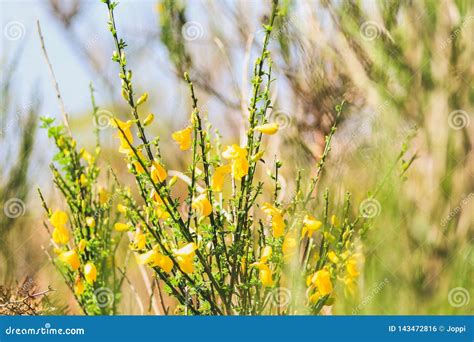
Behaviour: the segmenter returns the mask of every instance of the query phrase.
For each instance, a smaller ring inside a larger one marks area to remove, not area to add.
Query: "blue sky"
[[[91,80],[99,90],[103,88],[101,81],[77,52],[68,40],[68,36],[59,22],[49,12],[46,1],[10,1],[0,0],[1,13],[0,20],[2,32],[0,51],[2,66],[12,61],[18,49],[23,49],[14,81],[15,99],[18,106],[24,106],[29,102],[31,92],[42,97],[44,113],[56,112],[58,107],[56,102],[52,85],[41,50],[36,28],[36,20],[40,21],[46,45],[68,112],[81,112],[90,108],[89,93],[88,87]],[[113,48],[111,38],[106,28],[107,12],[105,5],[98,1],[82,1],[84,8],[75,22],[74,28],[85,44],[103,56],[110,56]],[[125,38],[135,32],[156,30],[156,16],[153,10],[154,2],[150,1],[134,2],[126,1],[117,8],[117,20]],[[113,72],[116,65],[106,60],[106,68],[109,72]],[[100,103],[101,97],[101,91],[97,95]]]

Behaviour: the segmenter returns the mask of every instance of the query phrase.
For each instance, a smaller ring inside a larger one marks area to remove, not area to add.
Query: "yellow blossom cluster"
[[[78,242],[77,249],[70,249],[64,250],[58,249],[57,251],[59,255],[58,259],[69,267],[73,271],[78,271],[74,285],[75,294],[79,296],[83,293],[85,288],[81,276],[82,275],[86,282],[92,285],[97,280],[97,269],[93,262],[87,261],[81,270],[81,258],[79,253],[83,253],[86,247],[86,241],[83,239]],[[58,210],[53,213],[50,218],[50,222],[54,229],[52,236],[53,241],[58,244],[68,244],[69,240],[69,233],[66,226],[68,219],[66,212]],[[90,227],[95,227],[95,219],[87,217],[86,221],[86,225]]]

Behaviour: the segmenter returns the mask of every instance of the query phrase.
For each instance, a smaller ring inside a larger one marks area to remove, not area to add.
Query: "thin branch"
[[[65,109],[65,106],[60,92],[58,83],[51,63],[46,49],[43,37],[39,20],[37,20],[37,29],[41,44],[42,51],[46,61],[53,85],[56,91],[56,95],[63,118],[64,124],[68,131],[71,136],[72,136],[70,128],[69,123],[68,115]]]

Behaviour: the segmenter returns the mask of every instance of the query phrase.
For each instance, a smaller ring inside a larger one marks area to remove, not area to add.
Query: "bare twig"
[[[46,49],[43,37],[39,20],[37,20],[37,29],[41,44],[42,51],[46,61],[53,85],[56,91],[56,95],[63,118],[64,124],[68,131],[72,136],[69,124],[68,115],[65,109],[65,106],[60,92],[58,83],[51,63]]]

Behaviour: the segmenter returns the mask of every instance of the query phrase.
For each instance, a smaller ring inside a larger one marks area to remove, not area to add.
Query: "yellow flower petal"
[[[313,279],[314,279],[313,283],[317,286],[319,293],[323,296],[327,295],[331,293],[333,289],[332,283],[330,278],[330,274],[327,270],[323,269],[316,272]]]
[[[167,273],[170,273],[173,267],[173,262],[171,258],[165,255],[158,253],[155,259],[155,264],[161,268]]]
[[[259,276],[263,286],[268,287],[270,287],[274,285],[274,284],[271,271],[268,265],[264,264],[262,264],[259,268]]]
[[[80,261],[76,251],[75,250],[72,250],[61,253],[58,258],[63,262],[67,264],[71,267],[72,270],[76,270],[78,269],[80,265]]]
[[[179,144],[179,148],[182,150],[187,150],[191,147],[192,135],[192,128],[190,127],[186,127],[185,129],[178,131],[174,132],[172,135],[172,139],[174,140]]]
[[[334,263],[335,263],[335,264],[339,262],[339,258],[337,256],[334,251],[329,251],[327,255],[329,260]]]
[[[67,244],[69,240],[69,233],[67,229],[63,226],[59,226],[53,230],[52,237],[53,241],[58,244]]]
[[[232,175],[235,179],[240,180],[240,179],[248,174],[249,165],[248,161],[245,156],[240,158],[234,159],[231,164],[232,168]]]
[[[193,243],[188,243],[188,244],[179,249],[177,249],[173,250],[173,254],[175,255],[176,259],[181,270],[185,273],[193,273],[194,271],[194,265],[193,260],[197,246]]]
[[[96,226],[96,222],[94,218],[92,217],[86,217],[86,223],[88,227],[94,228]]]
[[[67,224],[68,220],[68,218],[67,214],[63,211],[58,210],[53,213],[50,218],[50,222],[55,228],[60,227],[62,227]]]
[[[91,262],[87,262],[85,266],[84,267],[84,276],[86,280],[89,284],[93,284],[96,280],[97,276],[97,271],[95,265]]]
[[[117,204],[117,210],[121,213],[125,213],[127,209],[127,207],[125,205],[121,204]]]
[[[207,195],[204,193],[194,199],[192,203],[192,208],[196,211],[199,216],[204,217],[209,216],[212,212],[212,206],[208,199],[207,200]]]
[[[264,134],[272,135],[276,133],[279,129],[279,125],[276,123],[268,123],[266,124],[260,125],[255,127],[255,130],[260,132]]]
[[[165,168],[159,163],[157,161],[153,161],[151,169],[151,174],[152,180],[156,183],[160,183],[164,181],[167,177],[167,172]]]
[[[232,144],[234,145],[226,146],[226,147],[223,152],[222,155],[225,159],[236,159],[247,156],[247,149],[243,148],[236,144]]]
[[[169,218],[170,216],[169,212],[161,205],[160,205],[156,207],[155,212],[158,219],[162,219],[165,220]]]
[[[134,161],[132,164],[134,167],[137,173],[137,174],[141,174],[145,173],[145,170],[139,161]]]
[[[309,239],[313,234],[313,233],[321,228],[322,224],[322,222],[311,216],[307,215],[306,215],[303,220],[303,226],[301,238],[304,238],[306,235]]]
[[[81,277],[77,277],[75,282],[74,289],[75,294],[78,296],[82,295],[82,294],[84,291],[84,284],[80,278]]]
[[[100,186],[99,187],[98,194],[99,196],[99,200],[101,204],[103,204],[107,203],[108,199],[109,199],[109,195],[106,189]]]
[[[136,255],[136,259],[137,263],[141,265],[146,264],[152,263],[155,259],[155,258],[158,253],[155,249],[153,249],[149,251],[148,252]]]
[[[226,147],[222,154],[225,159],[230,159],[231,161],[232,175],[235,179],[239,180],[243,177],[247,175],[249,167],[249,164],[247,158],[247,150],[235,144]]]
[[[283,236],[284,232],[285,225],[283,215],[282,217],[281,211],[269,203],[264,203],[261,208],[266,214],[271,216],[271,219],[273,231],[273,236],[276,238]]]
[[[137,230],[134,235],[132,246],[135,249],[144,249],[146,244],[146,238],[144,234],[139,230]]]
[[[212,182],[211,187],[213,191],[218,192],[222,191],[222,189],[224,182],[224,178],[226,174],[230,173],[232,169],[230,164],[226,165],[220,166],[216,168],[212,177]]]
[[[193,242],[191,242],[178,249],[173,250],[173,253],[178,256],[194,256],[195,252],[195,251],[197,248],[196,244]]]
[[[133,136],[130,129],[133,121],[124,122],[116,118],[112,118],[109,123],[114,127],[119,128],[118,137],[121,143],[119,150],[120,153],[124,153],[130,155],[134,155],[133,151],[130,146],[133,142]]]
[[[86,240],[82,239],[81,239],[78,245],[78,249],[80,252],[84,252],[84,251],[86,247]]]
[[[115,222],[114,228],[116,231],[123,232],[128,230],[129,229],[129,225],[124,223],[117,222],[116,224]]]

